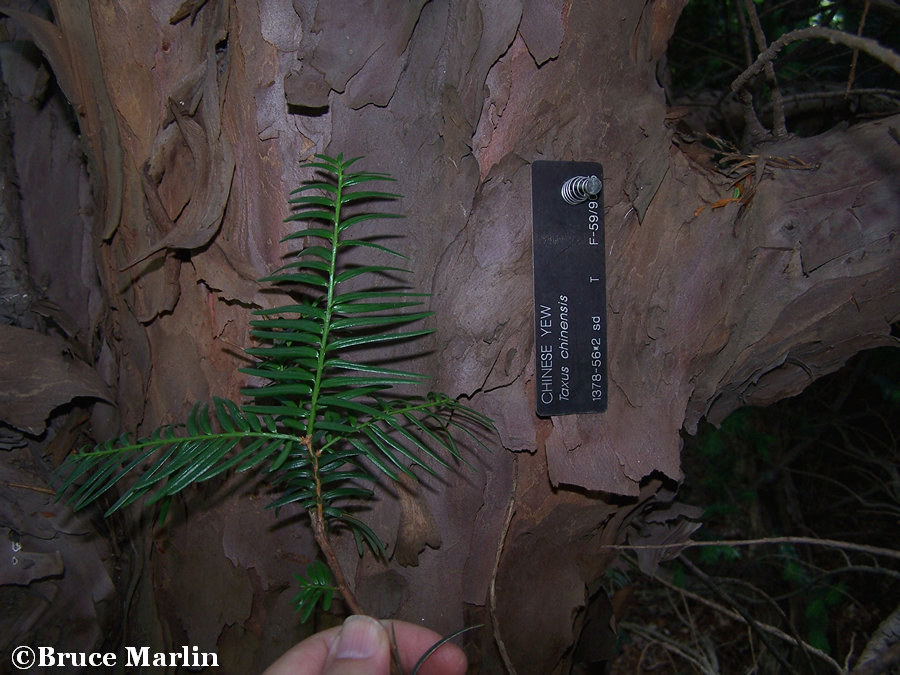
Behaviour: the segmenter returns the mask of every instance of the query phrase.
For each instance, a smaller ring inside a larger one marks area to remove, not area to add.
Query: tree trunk
[[[471,660],[488,673],[506,654],[518,672],[565,672],[594,584],[615,556],[606,546],[657,525],[677,539],[683,510],[673,505],[671,488],[680,478],[680,433],[747,404],[764,405],[798,392],[863,348],[894,343],[889,327],[899,316],[896,184],[900,160],[892,118],[765,146],[748,158],[753,184],[740,201],[715,204],[732,193],[732,180],[676,139],[656,73],[685,0],[610,3],[456,0],[425,2],[158,2],[141,3],[55,3],[53,23],[10,12],[43,51],[77,116],[92,181],[96,216],[81,234],[91,255],[63,257],[31,247],[32,266],[52,267],[54,301],[82,321],[81,342],[115,394],[118,416],[95,406],[93,435],[98,439],[181,420],[192,404],[213,394],[236,396],[248,308],[270,304],[254,280],[278,265],[288,191],[310,177],[297,164],[318,152],[364,155],[363,168],[392,172],[402,193],[401,249],[412,257],[415,287],[432,292],[434,337],[396,350],[434,378],[433,385],[495,418],[499,431],[493,453],[427,483],[420,496],[440,530],[441,547],[422,551],[414,568],[357,557],[352,541],[340,540],[341,555],[367,611],[426,623],[445,634],[477,621],[488,626],[467,636]],[[140,638],[216,651],[227,672],[258,669],[301,636],[290,609],[291,579],[316,553],[306,522],[294,516],[276,528],[265,495],[236,480],[237,488],[210,501],[210,489],[190,491],[169,528],[155,532],[145,577],[130,611]],[[609,358],[609,408],[604,414],[536,417],[530,230],[530,163],[540,159],[599,161],[604,169]],[[384,494],[367,520],[390,545],[411,502]],[[63,286],[91,288],[67,299]],[[25,198],[43,199],[35,188],[22,188]],[[145,623],[158,620],[163,628],[154,636]]]

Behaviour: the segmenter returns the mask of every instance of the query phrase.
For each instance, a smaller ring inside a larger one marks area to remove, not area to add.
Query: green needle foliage
[[[381,264],[344,264],[342,254],[353,248],[366,248],[378,256],[406,260],[402,255],[363,236],[351,236],[373,219],[396,218],[395,214],[365,211],[359,207],[366,202],[396,199],[399,195],[368,189],[371,182],[392,180],[387,174],[348,171],[355,160],[316,155],[317,161],[304,165],[318,172],[318,178],[293,192],[294,213],[288,220],[305,224],[282,241],[302,240],[304,246],[273,274],[261,279],[289,291],[293,304],[255,311],[249,326],[258,346],[245,350],[256,362],[240,371],[253,378],[254,385],[241,390],[249,402],[242,404],[216,397],[211,404],[195,404],[184,425],[160,427],[148,436],[136,439],[127,434],[70,456],[60,469],[63,492],[77,510],[89,505],[119,485],[120,495],[106,511],[107,515],[140,499],[166,507],[173,496],[188,486],[233,470],[261,469],[278,493],[273,508],[297,502],[308,511],[316,538],[337,581],[334,585],[323,564],[309,566],[297,603],[305,619],[317,603],[330,604],[333,590],[340,590],[357,611],[329,542],[329,530],[339,525],[352,530],[361,554],[364,543],[379,554],[384,546],[372,529],[351,514],[355,504],[373,495],[364,485],[385,476],[393,480],[417,467],[434,474],[433,466],[464,461],[454,436],[463,436],[480,446],[479,430],[493,430],[493,421],[442,393],[424,396],[396,395],[394,386],[421,384],[425,376],[387,366],[372,357],[374,347],[422,336],[432,331],[408,327],[432,313],[412,310],[428,295],[364,284],[366,277],[394,277],[409,270]]]
[[[306,577],[295,575],[301,589],[295,597],[294,602],[301,614],[300,618],[305,624],[318,604],[327,612],[330,608],[334,593],[338,589],[334,584],[329,568],[319,560],[314,560],[307,567]]]

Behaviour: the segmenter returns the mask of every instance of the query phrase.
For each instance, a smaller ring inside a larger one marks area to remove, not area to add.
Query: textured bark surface
[[[397,350],[434,376],[433,387],[463,398],[498,421],[495,450],[399,499],[384,494],[368,520],[407,563],[423,543],[431,544],[410,568],[358,559],[351,541],[341,541],[342,557],[355,579],[360,601],[374,613],[421,621],[444,633],[478,620],[490,627],[468,636],[471,659],[485,671],[499,667],[496,635],[520,672],[554,672],[578,638],[589,589],[613,557],[603,546],[657,527],[677,530],[684,513],[660,487],[679,478],[680,431],[749,403],[762,405],[793,394],[864,347],[892,343],[888,330],[900,313],[896,268],[900,150],[889,132],[895,118],[760,148],[753,200],[711,208],[731,191],[731,181],[675,142],[656,71],[684,1],[589,3],[538,0],[418,2],[197,2],[186,17],[175,1],[142,3],[57,3],[51,21],[9,12],[9,29],[34,38],[76,114],[93,192],[88,196],[71,126],[46,130],[50,109],[34,106],[27,81],[38,77],[33,61],[7,52],[2,69],[10,87],[30,270],[50,298],[78,323],[70,334],[116,396],[117,408],[95,405],[91,433],[97,439],[180,420],[192,404],[213,394],[236,395],[248,308],[272,304],[254,281],[279,260],[287,192],[308,177],[297,164],[317,152],[365,155],[364,168],[391,172],[397,178],[406,220],[380,227],[406,235],[399,248],[412,256],[415,286],[433,293],[435,336]],[[191,492],[169,529],[157,532],[127,596],[128,644],[190,644],[218,652],[228,672],[251,671],[302,636],[290,607],[290,579],[316,552],[302,518],[262,511],[268,496],[242,484],[225,493]],[[606,414],[539,419],[534,414],[529,164],[537,159],[601,161],[605,176],[610,398]],[[76,158],[58,185],[69,221],[55,222],[46,182],[28,174],[60,151]],[[800,158],[815,170],[787,169],[765,158]]]

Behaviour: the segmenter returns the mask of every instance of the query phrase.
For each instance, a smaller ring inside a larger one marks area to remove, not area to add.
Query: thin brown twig
[[[316,512],[310,511],[312,521],[314,537],[316,542],[326,559],[328,565],[334,575],[336,585],[352,614],[364,614],[348,584],[342,568],[332,547],[323,521]]]
[[[44,494],[53,495],[57,495],[56,491],[46,487],[14,482],[5,482],[8,487],[24,489]]]
[[[845,93],[845,99],[849,96],[850,91],[855,78],[857,64],[859,53],[859,49],[854,49],[852,55],[850,68]],[[863,9],[858,26],[857,32],[857,36],[861,38],[866,19],[870,6],[870,0],[865,0]]]
[[[489,587],[489,611],[493,628],[494,638],[505,667],[509,675],[516,675],[516,671],[512,663],[504,642],[501,637],[496,614],[496,595],[495,591],[496,581],[503,549],[512,519],[515,512],[515,500],[517,485],[518,464],[514,458],[513,463],[513,476],[512,485],[505,516],[496,551],[494,564]]]

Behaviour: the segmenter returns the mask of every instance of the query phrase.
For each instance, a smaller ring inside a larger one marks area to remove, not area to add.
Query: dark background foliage
[[[861,353],[839,371],[812,384],[802,394],[764,408],[745,408],[733,413],[717,428],[705,423],[695,437],[687,437],[683,454],[685,477],[680,493],[685,502],[703,507],[703,526],[693,537],[699,540],[763,540],[774,537],[799,537],[827,539],[896,549],[900,514],[900,350],[885,348]],[[899,606],[900,578],[891,560],[841,550],[786,542],[737,548],[727,546],[693,549],[682,554],[755,619],[778,628],[835,657],[861,650],[866,638]],[[784,672],[784,668],[747,636],[747,627],[696,603],[686,614],[674,590],[638,580],[622,620],[667,631],[679,642],[700,652],[704,638],[714,644],[721,673]],[[620,637],[621,654],[614,673],[642,672],[635,663],[650,671],[654,664],[688,669],[686,659],[657,645],[649,647],[646,635],[625,626]],[[680,587],[721,602],[681,560],[666,564],[659,575]],[[777,646],[797,673],[828,672],[824,663],[783,644]]]
[[[776,59],[777,80],[784,99],[788,130],[805,137],[821,133],[839,124],[853,123],[895,112],[900,106],[900,79],[889,66],[864,53],[855,54],[845,46],[820,39],[790,43]],[[667,53],[669,93],[673,103],[705,106],[707,130],[740,145],[743,126],[729,85],[750,63],[758,52],[742,0],[692,0],[684,9]],[[863,0],[789,0],[778,2],[754,2],[760,23],[768,43],[793,30],[817,26],[857,34],[862,21],[862,34],[890,48],[900,44],[900,7],[894,3]],[[764,77],[758,77],[752,88],[762,121],[772,127],[771,87]]]
[[[746,407],[731,414],[719,426],[703,423],[695,436],[686,436],[681,462],[686,476],[679,493],[684,501],[704,508],[703,525],[693,538],[707,541],[810,537],[896,548],[900,523],[900,353],[892,347],[860,353],[837,372],[813,383],[801,394],[764,408]],[[619,655],[612,672],[697,672],[712,662],[716,672],[826,672],[829,667],[799,648],[780,643],[781,663],[763,648],[747,626],[701,604],[678,597],[680,588],[726,605],[742,607],[757,621],[776,627],[841,661],[844,655],[858,652],[883,620],[898,609],[900,578],[890,560],[828,548],[787,543],[690,549],[658,572],[665,585],[614,569],[610,579],[625,624],[619,636]],[[692,0],[684,10],[670,44],[664,76],[671,105],[687,108],[686,118],[696,132],[709,133],[738,148],[744,141],[744,119],[729,86],[757,54],[743,1],[711,2]],[[882,62],[825,40],[810,40],[789,45],[776,60],[777,83],[784,99],[787,127],[795,135],[810,136],[896,112],[900,107],[900,77]],[[817,26],[862,34],[895,49],[900,45],[900,5],[884,2],[791,0],[754,3],[768,42],[792,30]],[[772,127],[771,85],[761,76],[752,87],[756,109],[765,125]]]

